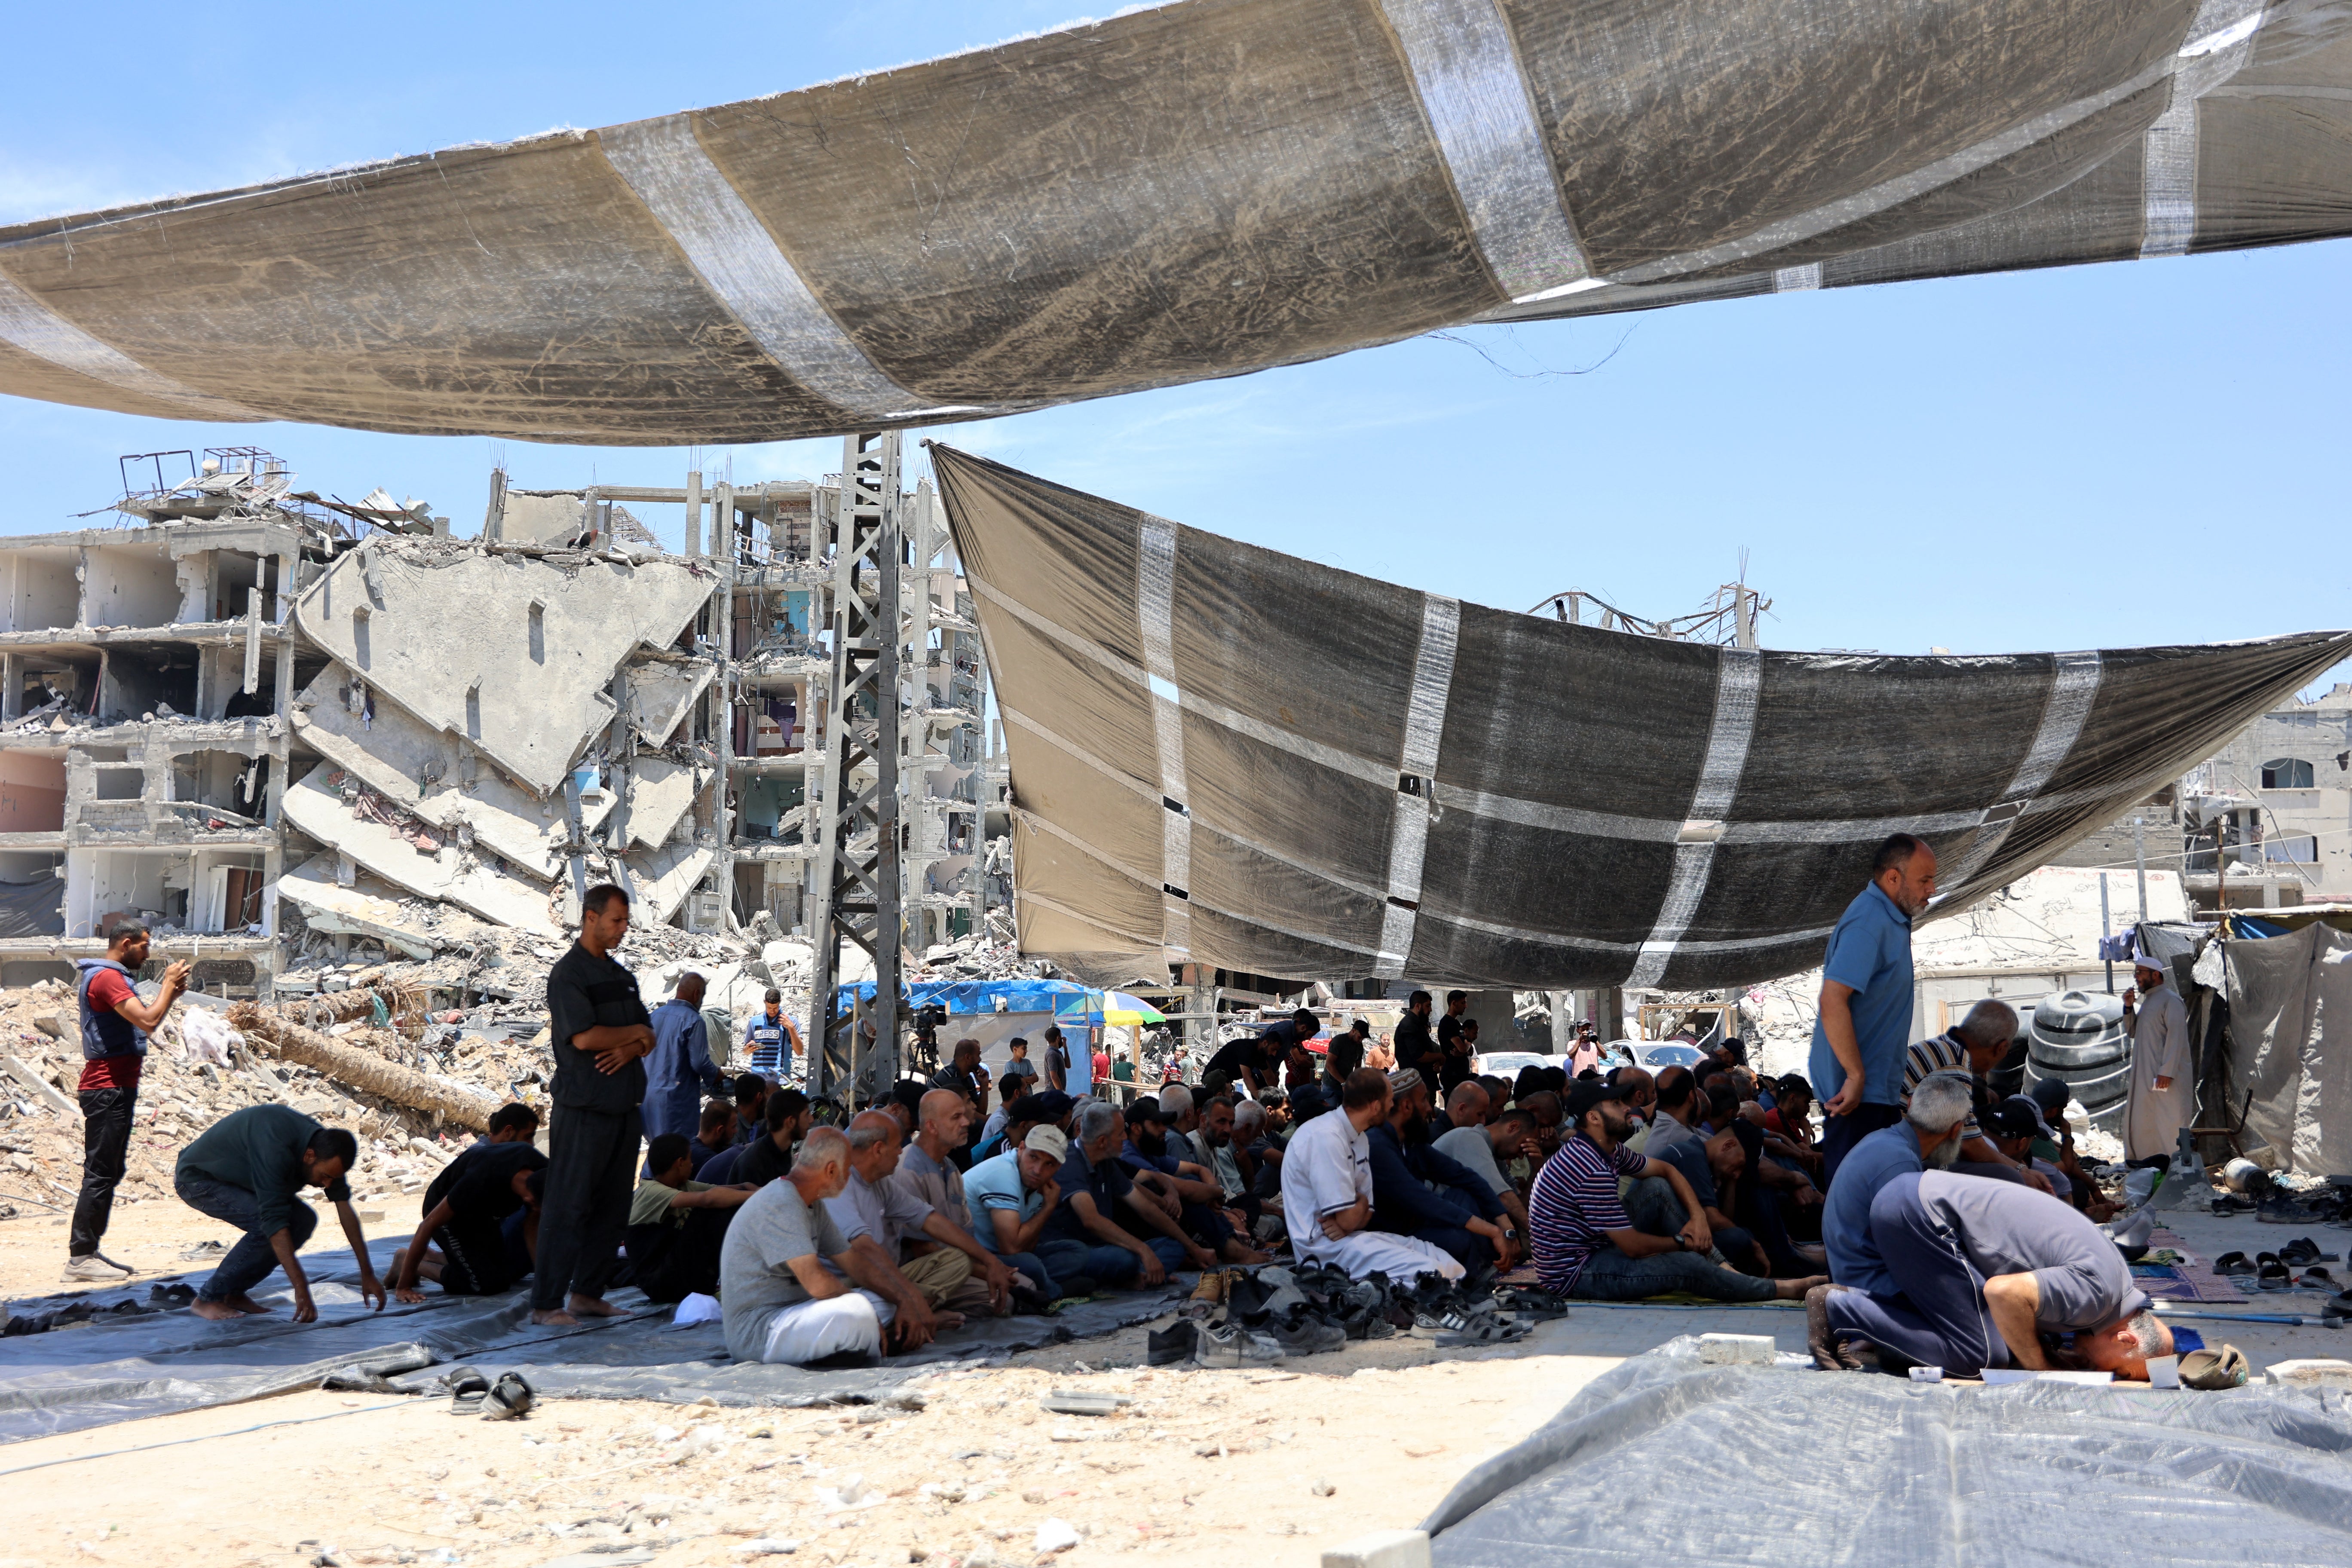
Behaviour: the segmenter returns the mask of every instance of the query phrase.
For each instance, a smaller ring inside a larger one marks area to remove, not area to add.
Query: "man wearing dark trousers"
[[[1897,832],[1882,842],[1874,857],[1871,879],[1849,905],[1832,931],[1826,955],[1807,1076],[1822,1099],[1822,1187],[1832,1184],[1839,1164],[1861,1139],[1902,1119],[1902,1085],[1913,1010],[1912,922],[1926,911],[1937,892],[1937,858],[1933,848],[1911,835]]]
[[[169,964],[153,1002],[142,1002],[131,986],[131,974],[148,962],[151,940],[144,921],[125,919],[112,929],[107,957],[77,961],[79,1034],[85,1065],[79,1082],[79,1102],[85,1120],[85,1164],[82,1185],[72,1217],[68,1261],[62,1277],[67,1283],[116,1283],[135,1270],[104,1257],[99,1249],[109,1223],[115,1188],[124,1174],[138,1088],[150,1033],[159,1028],[188,982],[189,965],[182,961]]]
[[[357,1160],[357,1140],[347,1129],[329,1128],[283,1104],[260,1104],[243,1108],[222,1119],[181,1152],[175,1166],[174,1191],[193,1209],[246,1232],[196,1293],[191,1308],[199,1316],[217,1321],[269,1311],[248,1293],[275,1269],[283,1268],[295,1300],[294,1321],[309,1323],[318,1317],[307,1275],[296,1256],[316,1229],[317,1214],[297,1197],[301,1188],[318,1185],[333,1206],[356,1261],[361,1296],[375,1311],[383,1309],[387,1295],[373,1268],[363,1227],[352,1204],[346,1175]]]
[[[646,1077],[642,1059],[653,1049],[655,1036],[634,974],[610,955],[626,935],[631,912],[624,890],[608,884],[591,888],[583,897],[580,937],[550,971],[547,984],[551,1047],[554,1059],[550,1154],[531,1299],[534,1323],[575,1326],[582,1316],[624,1316],[604,1299],[627,1223],[642,1132]]]

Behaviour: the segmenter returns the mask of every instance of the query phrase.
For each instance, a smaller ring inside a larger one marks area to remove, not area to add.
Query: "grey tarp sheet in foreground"
[[[933,463],[976,603],[1011,754],[1021,946],[1109,984],[1189,960],[1263,974],[1398,977],[1527,988],[1631,984],[1700,988],[1750,983],[1810,967],[1889,831],[1918,832],[1938,850],[1946,891],[1959,900],[2013,880],[2164,784],[2352,649],[2352,632],[2315,633],[2231,644],[2055,654],[1917,658],[1742,650],[1666,641],[1463,604],[1207,534],[935,444]]]
[[[489,1373],[520,1368],[536,1387],[550,1395],[690,1401],[708,1395],[724,1405],[870,1403],[925,1370],[1110,1332],[1163,1313],[1182,1292],[1173,1288],[1102,1298],[1053,1316],[977,1320],[916,1352],[868,1367],[819,1370],[731,1363],[716,1322],[676,1329],[667,1308],[649,1308],[635,1290],[616,1291],[612,1299],[646,1315],[604,1325],[552,1331],[530,1324],[527,1291],[494,1298],[451,1298],[427,1287],[425,1304],[370,1311],[360,1300],[349,1252],[304,1254],[320,1317],[314,1325],[293,1325],[281,1275],[256,1298],[278,1309],[272,1316],[214,1325],[185,1310],[98,1320],[85,1327],[0,1339],[0,1443],[291,1392],[347,1366],[387,1375],[406,1386],[429,1387],[434,1374],[420,1369],[466,1362]],[[93,1293],[101,1301],[145,1300],[151,1279],[131,1288]],[[19,1315],[55,1307],[59,1300],[10,1303]],[[386,1271],[393,1241],[373,1247],[378,1272]]]
[[[2352,1563],[2352,1410],[2342,1393],[2254,1386],[2215,1394],[2032,1384],[1984,1389],[1916,1384],[1889,1377],[1700,1364],[1687,1337],[1622,1363],[1587,1385],[1551,1423],[1466,1476],[1429,1519],[1434,1568],[1657,1568],[1661,1564],[1792,1568],[1857,1563],[1881,1568],[2027,1568],[2129,1563],[2132,1568],[2208,1568],[2216,1563]],[[1737,1487],[1736,1506],[1711,1506],[1669,1478]]]
[[[2247,1098],[2243,1143],[2249,1151],[2265,1143],[2276,1153],[2283,1170],[2320,1176],[2352,1172],[2352,936],[2318,921],[2284,936],[2257,940],[2229,939],[2224,944],[2230,1016],[2221,1102],[2234,1110]]]
[[[1184,0],[922,64],[597,132],[564,131],[0,229],[0,392],[140,414],[613,444],[762,441],[960,417],[1246,373],[1486,319],[1621,310],[1762,292],[2274,245],[2352,233],[2352,12],[2338,0]]]

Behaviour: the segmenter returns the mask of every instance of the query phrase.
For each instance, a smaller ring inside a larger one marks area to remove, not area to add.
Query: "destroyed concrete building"
[[[352,954],[432,962],[438,1004],[535,997],[508,959],[543,970],[588,885],[612,879],[632,890],[639,921],[721,936],[765,914],[782,932],[805,925],[812,849],[801,825],[810,799],[872,787],[871,773],[825,776],[836,485],[804,482],[543,491],[511,490],[497,474],[480,538],[459,539],[423,504],[375,492],[355,506],[295,491],[285,463],[254,448],[208,451],[185,480],[125,490],[122,524],[7,540],[0,560],[0,982],[26,984],[101,950],[110,918],[137,913],[157,924],[159,956],[191,958],[204,990],[268,997],[287,972]],[[991,773],[981,725],[985,673],[970,603],[926,490],[911,497],[900,771],[908,941],[917,952],[982,928],[990,894],[982,807]],[[668,553],[629,505],[682,507],[685,550]]]

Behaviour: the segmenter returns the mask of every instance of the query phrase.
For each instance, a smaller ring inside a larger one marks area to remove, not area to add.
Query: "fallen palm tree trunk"
[[[397,1064],[373,1052],[334,1040],[247,1002],[229,1009],[229,1021],[252,1045],[270,1054],[321,1072],[348,1086],[417,1110],[438,1113],[448,1121],[478,1131],[487,1131],[496,1101]]]
[[[377,992],[357,987],[340,992],[311,996],[299,1004],[307,1025],[313,1029],[322,1029],[333,1024],[373,1016],[376,1008]]]

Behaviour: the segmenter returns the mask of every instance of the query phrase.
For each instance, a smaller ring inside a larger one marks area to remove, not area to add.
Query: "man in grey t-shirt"
[[[2007,1364],[2041,1371],[2052,1365],[2040,1334],[2073,1331],[2077,1352],[2091,1367],[2126,1378],[2146,1378],[2147,1359],[2172,1353],[2171,1331],[2154,1313],[2114,1243],[2070,1205],[2030,1187],[1946,1171],[1902,1173],[1888,1181],[1870,1206],[1870,1232],[1898,1296],[1833,1289],[1825,1304],[1831,1328],[1868,1340],[1899,1357],[1964,1376]]]
[[[1525,1203],[1501,1168],[1501,1160],[1521,1156],[1538,1135],[1535,1117],[1524,1110],[1505,1111],[1489,1124],[1459,1126],[1435,1138],[1433,1147],[1475,1173],[1494,1193],[1521,1236],[1531,1235]]]
[[[802,1363],[845,1352],[882,1354],[885,1328],[895,1325],[899,1349],[914,1349],[930,1339],[935,1321],[918,1295],[910,1303],[900,1299],[904,1287],[880,1278],[845,1239],[823,1205],[844,1191],[850,1173],[850,1144],[839,1131],[819,1126],[809,1132],[784,1178],[769,1184],[738,1209],[720,1255],[720,1287],[728,1352],[739,1361]],[[826,1259],[842,1270],[847,1279],[825,1268]]]

